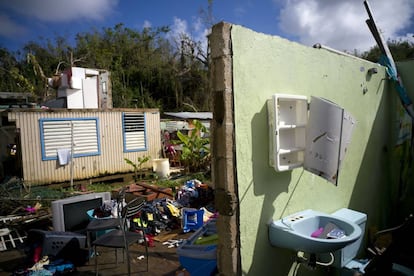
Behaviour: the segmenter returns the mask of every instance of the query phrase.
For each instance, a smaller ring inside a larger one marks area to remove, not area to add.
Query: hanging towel
[[[71,155],[71,150],[69,149],[58,149],[57,152],[59,164],[62,166],[67,165],[69,163]]]

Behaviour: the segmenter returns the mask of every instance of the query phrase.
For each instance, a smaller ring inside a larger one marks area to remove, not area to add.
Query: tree
[[[28,92],[33,93],[35,89],[30,80],[26,77],[24,75],[22,71],[21,65],[15,57],[8,50],[4,48],[0,48],[0,79],[2,80],[0,83],[0,91]]]
[[[141,32],[126,27],[122,24],[118,24],[113,28],[106,28],[101,32],[95,31],[92,33],[78,34],[77,39],[77,47],[78,53],[87,56],[86,62],[82,65],[97,68],[105,68],[111,72],[114,107],[161,107],[160,100],[164,98],[168,101],[170,92],[173,86],[172,80],[170,79],[171,69],[167,66],[170,59],[170,49],[161,36],[163,34],[169,31],[168,28],[164,27],[154,29],[150,28],[146,28]]]
[[[23,69],[23,74],[30,80],[34,87],[34,92],[42,102],[54,98],[56,91],[47,85],[47,79],[60,72],[71,65],[71,49],[67,40],[63,37],[57,36],[54,40],[48,39],[42,39],[38,42],[30,41],[24,46],[21,53],[24,59],[21,59],[20,65]]]
[[[401,61],[414,58],[414,43],[408,41],[404,41],[400,40],[398,41],[394,40],[390,41],[390,39],[387,43],[394,60],[397,61]],[[378,62],[380,58],[381,54],[381,52],[378,46],[373,46],[370,50],[366,52],[361,55],[361,58],[374,62]]]
[[[18,92],[31,91],[44,100],[52,98],[55,91],[46,85],[47,78],[52,77],[71,66],[104,69],[111,72],[113,107],[157,108],[161,110],[180,111],[188,110],[195,111],[206,111],[211,110],[211,97],[208,86],[208,58],[199,43],[187,36],[179,36],[180,46],[176,48],[165,35],[169,32],[169,27],[145,28],[141,31],[126,27],[121,23],[101,30],[93,29],[89,32],[78,33],[75,40],[75,45],[71,45],[62,37],[57,37],[53,40],[41,40],[41,42],[28,42],[19,53],[11,53],[6,50],[0,49],[0,71],[2,91],[9,91]]]

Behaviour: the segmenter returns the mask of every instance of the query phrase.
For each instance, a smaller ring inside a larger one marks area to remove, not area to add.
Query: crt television
[[[98,193],[94,193],[86,194],[53,201],[51,204],[52,209],[52,213],[53,231],[59,231],[82,232],[84,231],[89,221],[89,217],[87,211],[101,206],[105,201],[111,200],[111,196],[110,192],[100,192]]]

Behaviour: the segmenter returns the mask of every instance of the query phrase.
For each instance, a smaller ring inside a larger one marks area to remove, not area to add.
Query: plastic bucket
[[[91,209],[87,211],[87,215],[88,215],[90,221],[93,220],[100,220],[109,219],[113,217],[111,216],[107,217],[103,217],[99,218],[93,216],[94,212],[94,209]],[[113,230],[114,229],[110,229],[106,230],[96,231],[96,238],[100,236]]]
[[[154,159],[153,162],[153,170],[157,175],[160,179],[168,178],[170,173],[169,159],[168,158],[165,158],[161,159]]]

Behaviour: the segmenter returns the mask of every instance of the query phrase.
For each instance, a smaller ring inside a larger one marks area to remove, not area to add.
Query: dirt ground
[[[164,240],[170,236],[166,235],[164,236],[161,235],[158,241],[154,241],[154,246],[148,248],[149,254],[149,268],[146,267],[146,259],[141,257],[145,255],[145,246],[136,244],[131,247],[131,275],[164,276],[177,276],[182,269],[180,265],[179,258],[176,251],[176,247],[169,247],[163,244]],[[123,260],[122,251],[118,251],[118,265],[116,261],[115,253],[113,249],[101,249],[98,258],[98,267],[99,275],[104,276],[116,276],[127,275],[127,264]],[[22,250],[15,249],[0,252],[0,275],[18,275],[13,274],[26,258]],[[88,262],[81,266],[76,267],[76,271],[65,275],[95,275],[95,259],[91,258]],[[192,233],[173,233],[173,239],[176,240],[188,238]]]
[[[146,264],[145,253],[145,246],[137,244],[131,247],[131,275],[163,275],[167,276],[186,275],[185,273],[178,273],[182,271],[177,253],[177,247],[170,247],[162,243],[171,240],[179,240],[188,238],[193,232],[183,234],[181,228],[174,231],[174,232],[162,230],[161,234],[154,238],[153,246],[149,248],[148,269]],[[0,251],[0,276],[5,275],[25,275],[24,273],[20,274],[15,273],[20,268],[27,268],[30,257],[25,255],[24,244],[19,244],[16,249],[11,249],[4,251]],[[118,264],[116,261],[114,250],[103,250],[99,250],[98,264],[99,275],[103,276],[110,275],[127,275],[127,265],[123,261],[121,249],[118,253]],[[49,213],[40,219],[34,219],[34,223],[28,223],[25,219],[24,225],[20,225],[16,228],[24,230],[24,233],[28,233],[31,229],[36,229],[50,231],[52,227]],[[66,273],[63,275],[95,275],[95,259],[91,258],[89,261],[76,267],[75,271],[70,274]],[[209,196],[213,194],[209,189],[204,193],[200,193],[197,203],[201,206],[206,206],[213,201]],[[84,256],[88,256],[88,250],[83,250]],[[83,254],[73,253],[73,255],[78,256]],[[71,250],[69,254],[72,254]],[[19,202],[18,204],[23,205]]]

